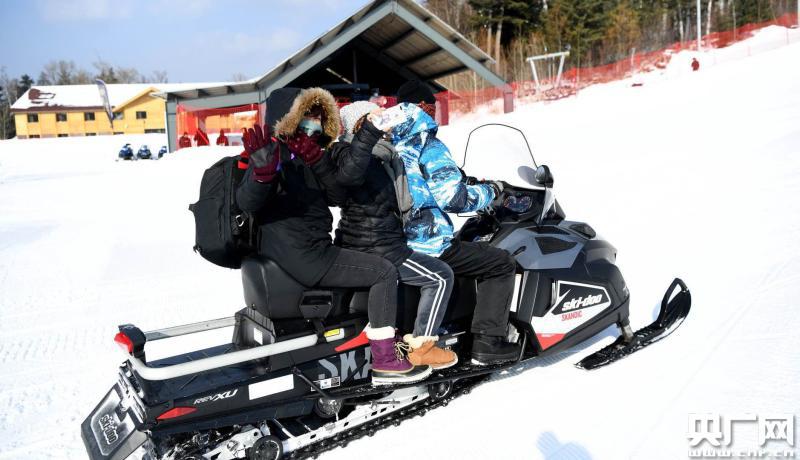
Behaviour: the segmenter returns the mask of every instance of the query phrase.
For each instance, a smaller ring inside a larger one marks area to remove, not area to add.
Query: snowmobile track
[[[400,425],[403,421],[413,418],[418,415],[422,416],[430,410],[447,405],[453,400],[463,395],[469,394],[472,389],[488,377],[490,373],[474,377],[466,378],[453,382],[453,388],[448,395],[442,398],[429,397],[419,404],[384,417],[364,424],[333,437],[294,451],[283,457],[287,459],[298,460],[312,458],[316,458],[321,454],[339,447],[345,447],[351,442],[366,436],[372,436],[378,431],[387,427]]]

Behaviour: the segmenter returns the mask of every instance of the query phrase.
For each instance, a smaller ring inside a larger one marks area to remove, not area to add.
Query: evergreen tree
[[[577,66],[592,65],[598,60],[605,35],[605,29],[609,14],[615,2],[611,0],[552,0],[547,11],[544,15],[545,38],[551,51],[564,50],[569,46],[572,60]]]
[[[27,74],[23,74],[19,79],[16,86],[16,92],[17,98],[22,96],[29,88],[35,84],[34,80]]]
[[[607,25],[604,40],[604,55],[605,59],[617,60],[624,59],[632,49],[636,47],[639,42],[641,33],[640,28],[638,14],[627,1],[622,1],[608,14]]]

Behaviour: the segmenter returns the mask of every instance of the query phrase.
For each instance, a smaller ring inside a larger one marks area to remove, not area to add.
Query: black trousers
[[[513,291],[516,268],[515,259],[506,251],[482,242],[465,242],[453,240],[450,246],[439,258],[450,266],[456,276],[477,279],[477,303],[474,314],[471,328],[471,332],[493,336],[505,336],[507,331],[508,318]]]
[[[370,288],[368,302],[368,315],[371,328],[376,328],[395,325],[397,313],[398,273],[395,265],[383,257],[341,248],[332,265],[315,286],[325,288]]]

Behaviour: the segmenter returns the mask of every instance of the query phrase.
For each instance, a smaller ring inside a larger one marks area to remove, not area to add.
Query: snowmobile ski
[[[575,366],[587,370],[596,369],[612,363],[646,347],[668,336],[678,328],[688,315],[691,305],[691,297],[690,292],[685,283],[677,277],[669,287],[662,301],[659,315],[653,323],[631,334],[629,324],[622,325],[623,334],[611,344],[584,358]],[[672,295],[677,288],[681,288],[676,295]]]

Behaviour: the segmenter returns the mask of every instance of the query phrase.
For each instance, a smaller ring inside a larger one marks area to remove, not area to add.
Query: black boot
[[[518,344],[506,342],[505,337],[497,336],[491,336],[479,334],[474,334],[473,338],[472,353],[472,364],[479,365],[492,365],[515,360],[519,357],[520,349]]]

